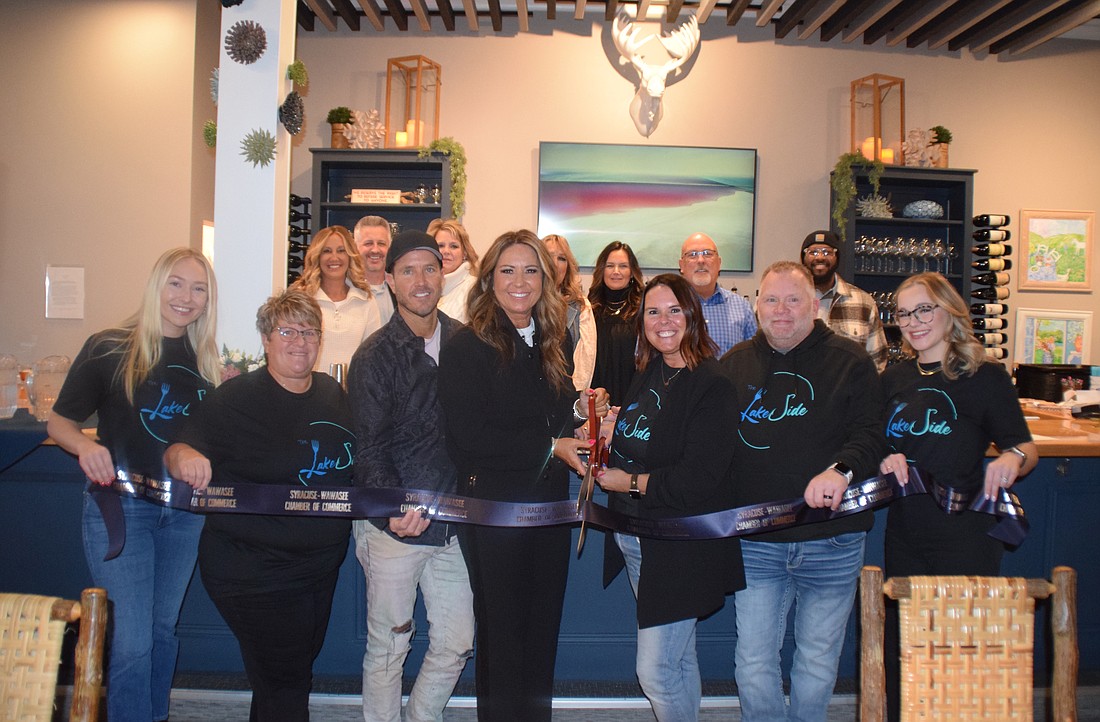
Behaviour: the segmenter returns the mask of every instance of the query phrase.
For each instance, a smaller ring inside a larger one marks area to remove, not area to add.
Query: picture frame
[[[1018,308],[1016,315],[1014,361],[1019,364],[1090,364],[1091,333],[1093,313],[1089,311],[1063,311],[1029,308]]]
[[[1019,239],[1021,266],[1018,279],[1020,290],[1091,292],[1091,263],[1095,212],[1023,209],[1020,214]]]
[[[538,190],[538,235],[559,234],[567,239],[580,267],[592,269],[601,251],[613,240],[629,244],[644,270],[678,270],[682,242],[695,232],[704,232],[714,240],[721,257],[723,271],[748,272],[753,271],[757,151],[750,148],[659,146],[541,141],[539,149]]]

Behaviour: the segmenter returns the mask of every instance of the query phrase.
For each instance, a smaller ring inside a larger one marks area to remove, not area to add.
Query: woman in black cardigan
[[[567,499],[569,467],[583,473],[585,468],[576,451],[589,444],[573,437],[578,398],[570,379],[572,351],[565,327],[565,302],[557,291],[551,258],[536,234],[525,230],[502,234],[485,254],[468,304],[470,325],[460,330],[441,348],[438,391],[445,417],[448,448],[459,472],[459,492],[476,498],[513,502],[543,502]],[[557,641],[567,576],[571,530],[566,526],[511,528],[463,525],[458,536],[469,570],[477,623],[475,664],[479,722],[549,722]],[[595,392],[599,415],[607,412],[606,392]]]
[[[642,518],[680,517],[717,511],[733,507],[730,467],[736,429],[732,387],[714,359],[716,347],[707,335],[699,303],[689,283],[677,274],[662,274],[646,284],[639,324],[638,372],[626,396],[616,422],[609,466],[597,480],[609,494],[610,508]],[[637,676],[659,722],[698,720],[701,698],[701,683],[695,645],[696,620],[722,608],[725,596],[745,586],[739,542],[736,538],[692,541],[648,539],[617,533],[605,546],[605,585],[625,566],[637,601],[638,635]]]

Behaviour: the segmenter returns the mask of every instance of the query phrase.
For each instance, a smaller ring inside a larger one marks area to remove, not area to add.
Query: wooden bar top
[[[1029,399],[1021,399],[1021,405],[1034,441],[1038,448],[1040,457],[1100,457],[1100,420],[1094,419],[1073,418],[1069,409],[1048,402]],[[991,449],[990,456],[997,453]]]

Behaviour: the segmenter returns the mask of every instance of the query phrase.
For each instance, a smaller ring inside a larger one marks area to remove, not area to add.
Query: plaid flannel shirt
[[[819,295],[819,299],[831,301],[828,311],[819,315],[834,332],[849,338],[864,346],[880,372],[885,368],[887,359],[887,344],[877,305],[869,294],[846,282],[837,274],[833,289]]]

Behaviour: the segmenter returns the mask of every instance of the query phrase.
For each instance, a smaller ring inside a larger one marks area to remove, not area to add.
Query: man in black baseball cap
[[[870,295],[853,285],[844,281],[837,273],[842,242],[836,233],[826,230],[817,230],[807,235],[802,243],[801,260],[813,275],[816,295],[819,301],[818,316],[835,332],[852,339],[865,347],[880,372],[885,368],[887,356],[887,345],[877,305]]]

